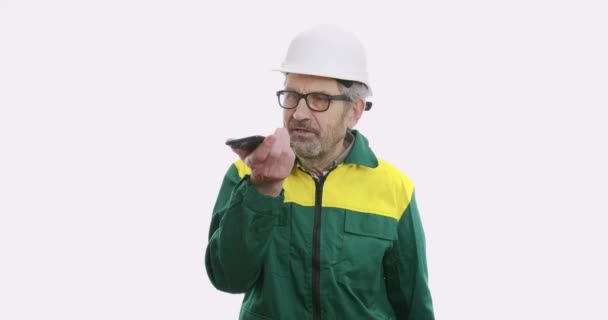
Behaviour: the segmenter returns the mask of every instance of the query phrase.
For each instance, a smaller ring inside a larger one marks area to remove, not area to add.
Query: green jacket
[[[275,198],[261,194],[249,182],[250,169],[240,160],[232,165],[225,176],[213,213],[206,252],[206,267],[209,278],[217,289],[231,293],[245,293],[239,319],[315,320],[320,319],[407,319],[411,320],[434,319],[431,297],[428,286],[424,235],[414,196],[414,187],[411,181],[396,168],[376,158],[363,135],[353,130],[355,137],[354,145],[344,162],[317,181],[296,164],[284,183],[281,195]]]

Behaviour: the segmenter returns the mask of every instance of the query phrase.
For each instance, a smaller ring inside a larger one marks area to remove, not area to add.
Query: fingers
[[[286,164],[291,164],[292,166],[295,159],[295,154],[291,148],[290,143],[290,137],[286,128],[280,128],[275,131],[275,135],[277,136],[277,144],[281,146],[280,151],[280,156]]]
[[[252,152],[248,159],[248,160],[252,165],[258,163],[263,163],[268,157],[272,149],[276,139],[274,136],[270,135]]]
[[[272,145],[270,150],[269,151],[268,158],[273,159],[279,159],[282,152],[283,146],[281,143],[282,142],[280,138],[275,138],[276,141]]]
[[[254,172],[256,174],[272,177],[279,166],[283,165],[284,167],[282,156],[286,149],[290,150],[288,136],[286,129],[281,128],[276,130],[273,134],[267,136],[263,143],[248,157],[247,163]]]
[[[277,128],[274,133],[266,137],[264,141],[253,151],[249,151],[237,148],[232,148],[232,151],[238,155],[252,171],[252,178],[255,177],[257,182],[261,181],[263,183],[281,181],[286,178],[293,166],[295,158],[293,151],[290,146],[290,140],[287,128]]]
[[[274,133],[273,135],[277,137],[277,140],[280,140],[281,142],[285,141],[287,146],[289,146],[289,142],[290,140],[288,132],[289,131],[285,128],[277,128]]]

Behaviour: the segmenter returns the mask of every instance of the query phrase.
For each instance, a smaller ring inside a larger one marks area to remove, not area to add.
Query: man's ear
[[[364,100],[362,99],[358,99],[358,100],[351,102],[352,106],[352,111],[348,120],[347,124],[349,129],[351,129],[355,127],[361,117],[364,110],[365,104]]]

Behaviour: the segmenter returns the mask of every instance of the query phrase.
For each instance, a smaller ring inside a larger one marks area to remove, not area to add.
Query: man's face
[[[335,156],[337,152],[341,151],[345,134],[348,128],[353,126],[352,106],[347,105],[346,101],[331,100],[329,109],[322,112],[313,111],[307,107],[305,99],[301,99],[296,108],[284,110],[284,127],[288,128],[292,148],[298,157],[306,159],[324,159]],[[289,74],[286,79],[285,90],[295,91],[302,94],[317,92],[333,95],[340,95],[336,79],[315,76],[296,74]]]

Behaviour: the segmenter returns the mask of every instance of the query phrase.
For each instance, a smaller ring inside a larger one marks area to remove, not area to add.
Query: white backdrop
[[[242,296],[216,292],[206,277],[203,258],[212,207],[223,175],[235,157],[223,143],[226,138],[269,133],[282,123],[274,92],[282,87],[282,75],[269,71],[280,63],[292,36],[316,23],[337,23],[357,33],[368,49],[374,107],[358,124],[378,155],[401,168],[414,180],[426,234],[431,288],[438,319],[607,319],[607,196],[608,6],[604,0],[540,1],[415,1],[389,5],[371,1],[307,2],[266,1],[5,1],[1,2],[1,143],[2,246],[1,319],[236,319]]]

